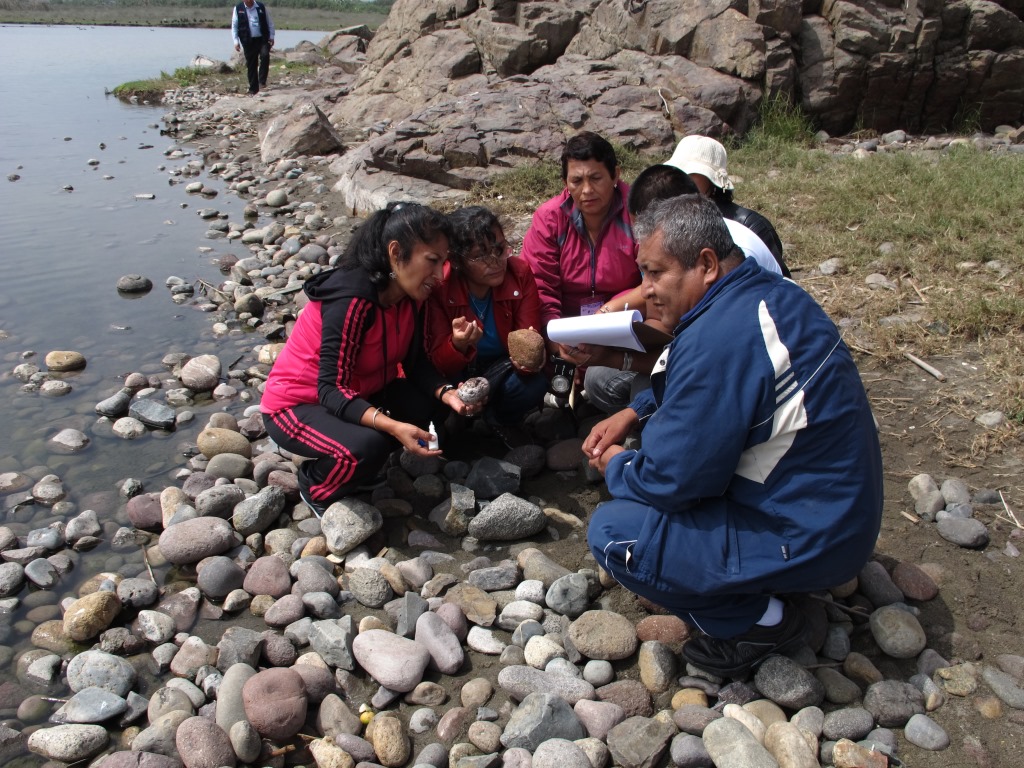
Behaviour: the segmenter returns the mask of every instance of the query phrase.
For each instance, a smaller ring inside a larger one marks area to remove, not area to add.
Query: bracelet
[[[442,402],[443,396],[448,392],[457,389],[454,385],[450,384],[446,384],[442,386],[437,395],[437,399]]]
[[[628,351],[623,351],[623,359],[621,369],[623,371],[630,371],[632,368],[632,354]]]
[[[371,419],[371,428],[376,430],[375,423],[377,416],[382,413],[386,416],[390,416],[389,411],[385,411],[383,408],[379,407],[375,409],[375,410]]]

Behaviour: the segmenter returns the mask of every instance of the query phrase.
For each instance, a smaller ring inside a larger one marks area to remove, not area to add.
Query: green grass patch
[[[165,91],[199,85],[209,90],[219,92],[237,92],[247,87],[244,63],[225,73],[214,72],[204,68],[186,67],[176,69],[172,75],[162,71],[160,77],[143,80],[132,81],[116,86],[111,92],[120,99],[154,102],[162,100]],[[308,63],[273,60],[270,71],[271,79],[283,74],[298,76],[308,75],[317,71],[317,67]]]
[[[734,146],[738,145],[747,147],[751,151],[772,153],[811,146],[814,142],[815,130],[812,122],[804,112],[786,97],[779,96],[762,101],[758,119],[755,125],[741,142],[734,142]]]
[[[886,269],[905,269],[922,278],[938,273],[953,274],[962,261],[1010,260],[1019,266],[1024,254],[1024,231],[1019,226],[1019,191],[1024,183],[1024,156],[981,152],[969,147],[926,155],[898,152],[873,154],[864,159],[817,150],[773,153],[744,146],[730,154],[730,172],[743,180],[737,184],[736,200],[769,216],[788,246],[788,262],[807,268],[836,256],[857,267],[879,260],[879,245],[893,243]]]
[[[173,74],[162,72],[158,78],[132,81],[116,86],[112,92],[116,97],[124,99],[130,99],[134,97],[138,99],[155,100],[161,99],[166,91],[174,89],[192,86],[220,79],[226,76],[212,73],[208,69],[193,67],[183,67],[175,70]]]

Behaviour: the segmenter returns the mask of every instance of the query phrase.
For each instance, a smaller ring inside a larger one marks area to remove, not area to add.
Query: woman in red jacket
[[[466,405],[447,381],[434,369],[424,353],[421,307],[441,281],[449,247],[450,224],[444,214],[414,203],[394,203],[372,215],[354,234],[337,269],[320,273],[306,282],[304,289],[310,301],[302,311],[268,378],[260,405],[268,432],[277,445],[295,454],[315,460],[303,462],[298,472],[301,499],[319,516],[331,502],[349,494],[380,471],[391,452],[400,447],[421,455],[439,455],[440,451],[426,448],[434,438],[426,429],[432,420],[441,424],[447,409],[471,416],[479,407]]]
[[[439,372],[453,382],[473,376],[483,376],[491,382],[491,390],[485,417],[494,426],[512,425],[520,421],[526,413],[541,404],[549,382],[540,372],[519,367],[509,359],[507,338],[512,331],[531,328],[540,331],[540,303],[537,287],[529,266],[520,258],[510,258],[510,247],[497,217],[485,207],[475,206],[458,210],[450,216],[453,228],[448,275],[444,283],[432,292],[427,304],[426,339],[428,355]]]

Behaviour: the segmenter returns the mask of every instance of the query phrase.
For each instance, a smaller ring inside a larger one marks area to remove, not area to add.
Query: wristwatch
[[[451,384],[446,384],[441,387],[438,393],[437,398],[439,401],[443,399],[444,394],[457,388]]]

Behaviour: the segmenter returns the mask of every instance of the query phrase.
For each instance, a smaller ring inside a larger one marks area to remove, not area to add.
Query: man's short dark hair
[[[567,179],[569,161],[573,160],[580,161],[596,160],[605,165],[610,175],[614,178],[617,165],[617,159],[612,145],[602,137],[595,133],[587,131],[583,131],[569,139],[563,151],[561,161],[563,182]]]
[[[628,200],[628,210],[631,216],[635,218],[653,202],[683,195],[700,193],[697,186],[685,172],[678,168],[665,164],[651,165],[641,172],[631,185]]]
[[[674,258],[687,270],[693,268],[702,249],[711,248],[721,261],[743,253],[735,245],[718,208],[712,201],[699,194],[689,194],[651,202],[634,222],[634,232],[639,242],[651,237],[659,230],[662,234],[662,245],[665,252]]]

